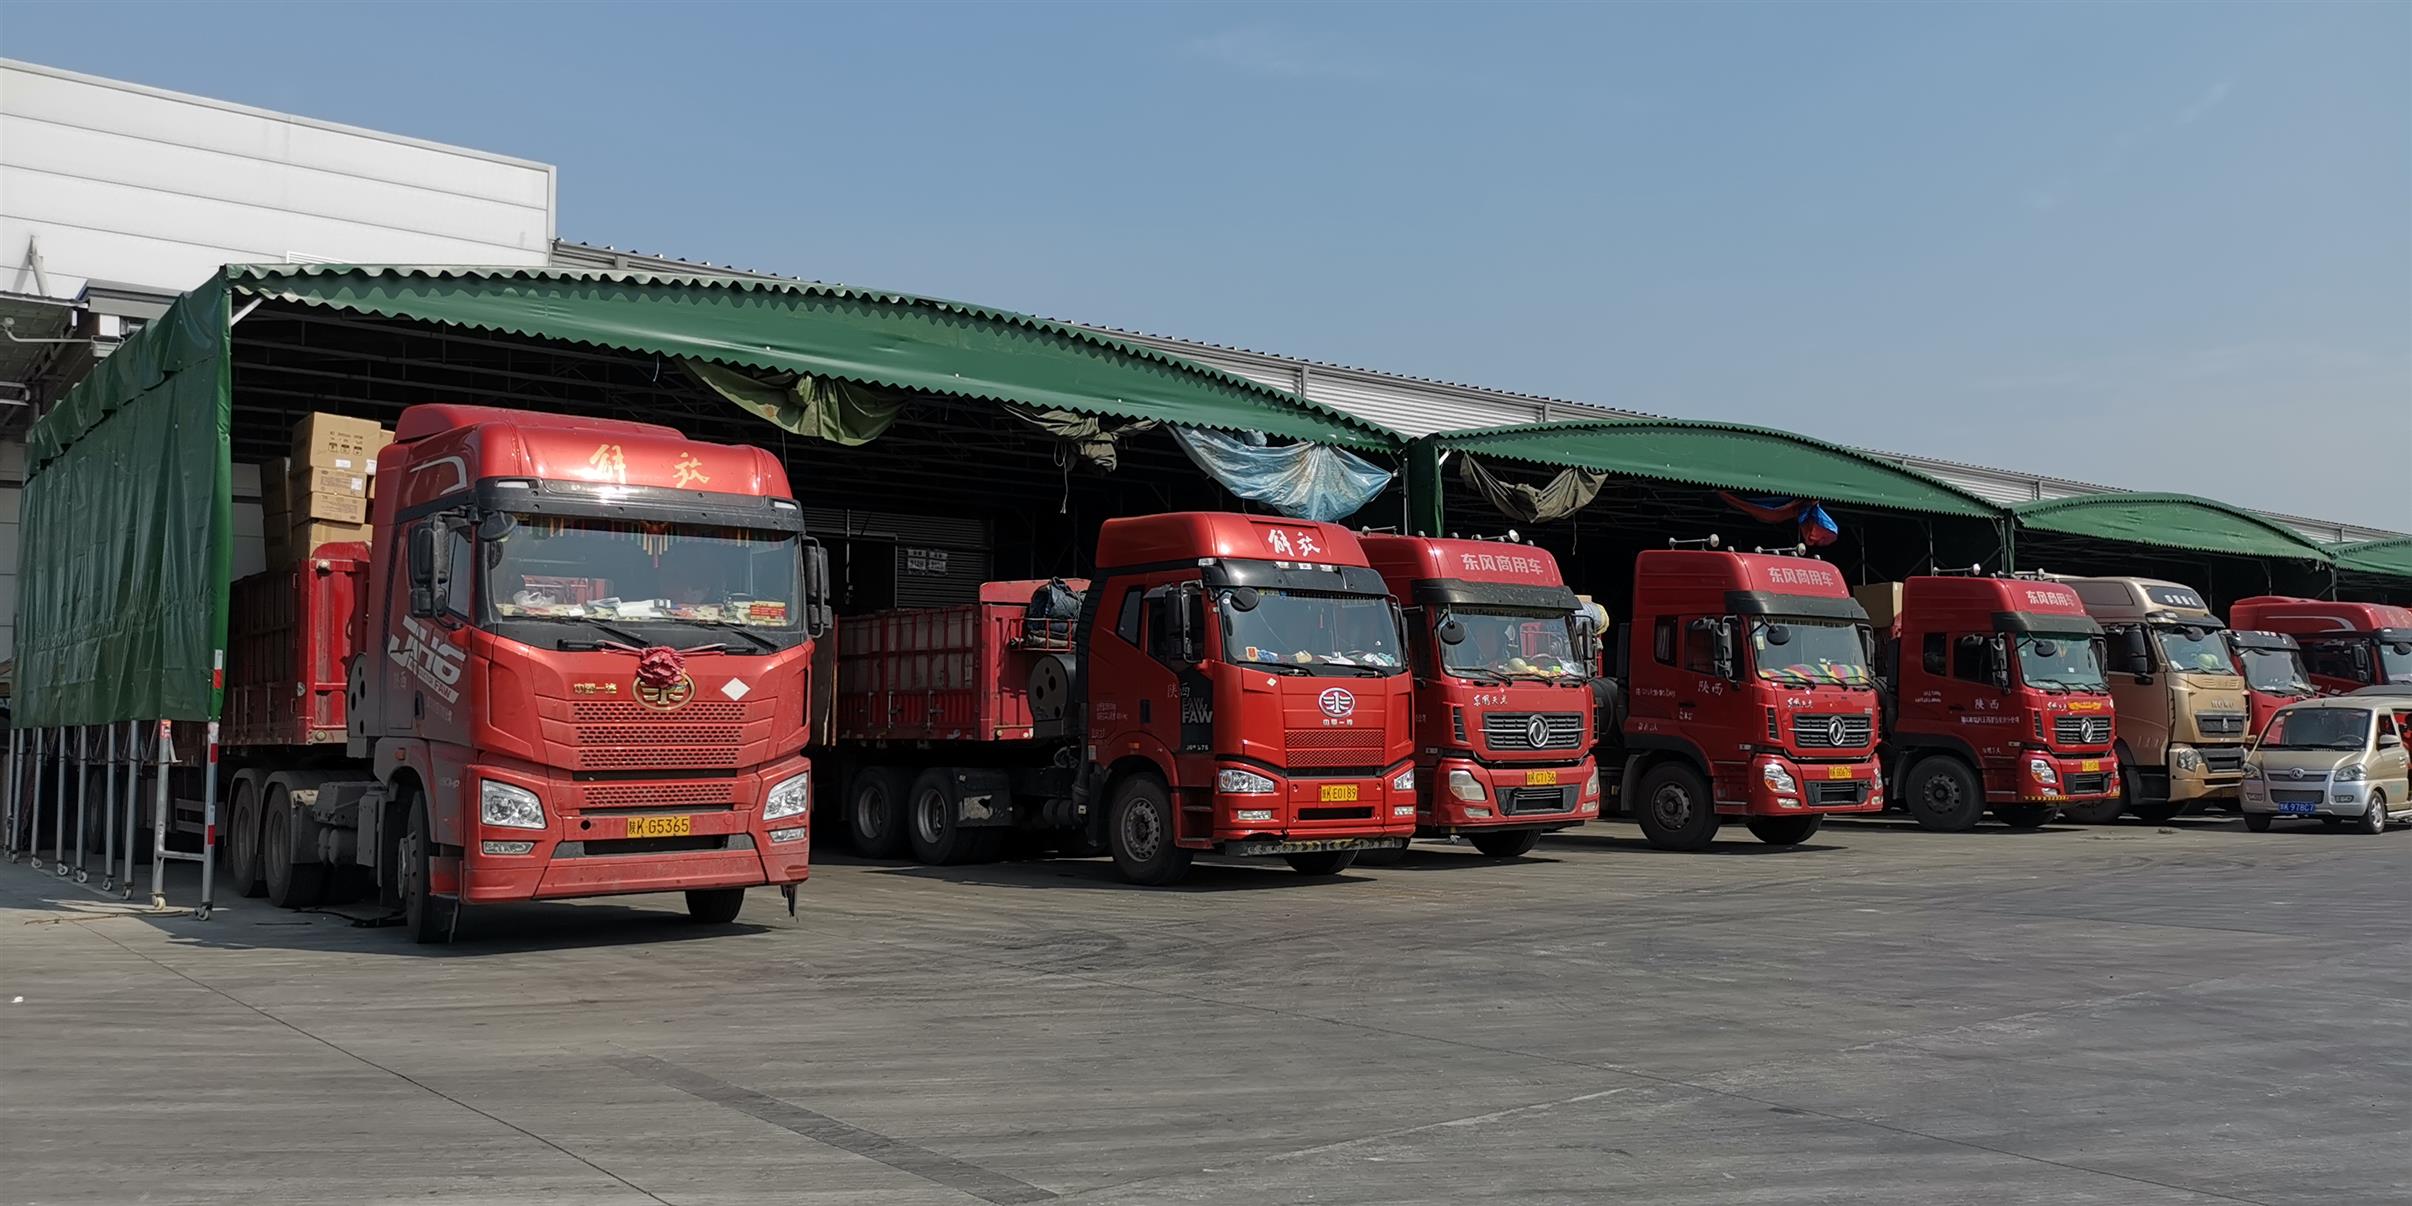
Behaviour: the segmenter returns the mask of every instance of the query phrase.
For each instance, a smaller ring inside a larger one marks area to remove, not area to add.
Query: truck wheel
[[[1407,846],[1377,848],[1358,851],[1356,865],[1369,866],[1393,866],[1401,862],[1408,850]]]
[[[459,906],[457,900],[446,899],[432,894],[430,865],[433,849],[431,825],[424,798],[415,794],[410,802],[408,827],[397,851],[405,927],[415,943],[426,944],[449,941],[454,930]]]
[[[2360,826],[2363,832],[2374,835],[2383,833],[2387,826],[2389,813],[2384,793],[2373,789]]]
[[[1285,859],[1292,868],[1302,874],[1317,877],[1336,875],[1346,870],[1356,862],[1359,852],[1355,850],[1346,851],[1299,853],[1287,855]]]
[[[229,888],[246,898],[260,896],[264,889],[261,853],[263,834],[259,804],[258,781],[249,775],[237,777],[232,784],[228,806],[228,821],[221,847],[220,872]]]
[[[2130,808],[2131,813],[2148,824],[2164,824],[2177,816],[2185,809],[2182,803],[2163,801],[2154,803],[2135,805]]]
[[[913,858],[926,865],[956,865],[978,861],[984,852],[994,857],[994,845],[982,831],[961,826],[954,774],[947,768],[926,769],[915,781],[908,796],[905,815]]]
[[[1469,840],[1481,854],[1496,858],[1519,857],[1529,853],[1537,846],[1541,833],[1535,829],[1524,829],[1471,835]]]
[[[684,893],[687,911],[691,921],[705,925],[724,925],[732,923],[740,913],[746,894],[745,888],[720,888],[722,889],[690,890]]]
[[[2253,813],[2247,812],[2244,816],[2245,825],[2249,832],[2262,833],[2268,832],[2271,828],[2273,818],[2271,814],[2263,813]]]
[[[910,844],[904,802],[906,782],[900,769],[882,766],[857,767],[852,781],[847,810],[849,832],[856,852],[866,857],[893,858],[903,854]]]
[[[1936,832],[1964,832],[1974,827],[1985,813],[1983,790],[1974,771],[1955,757],[1933,756],[1918,761],[1909,771],[1903,786],[1907,810],[1921,827]]]
[[[1109,841],[1116,867],[1128,881],[1146,886],[1164,886],[1178,882],[1187,874],[1194,852],[1176,845],[1176,818],[1165,786],[1151,774],[1141,773],[1128,776],[1115,788],[1110,812]]]
[[[2048,806],[2032,805],[2004,805],[1994,809],[1994,815],[2005,825],[2014,829],[2030,830],[2040,828],[2049,821],[2054,810]]]
[[[2127,809],[2123,799],[2114,798],[2083,804],[2065,806],[2060,810],[2064,819],[2083,824],[2108,824],[2113,822]]]
[[[1687,763],[1669,761],[1660,763],[1642,776],[1635,808],[1636,818],[1647,840],[1657,848],[1692,852],[1709,846],[1721,825],[1706,780]]]
[[[325,867],[315,860],[315,851],[305,853],[293,850],[291,809],[288,793],[281,787],[270,790],[264,815],[260,847],[267,897],[271,904],[279,908],[305,909],[317,906],[324,897]]]

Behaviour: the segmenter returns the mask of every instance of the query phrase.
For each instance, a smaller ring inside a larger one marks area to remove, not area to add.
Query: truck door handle
[[[1143,699],[1139,703],[1139,719],[1142,724],[1150,723],[1152,719],[1152,710],[1151,705],[1152,701]]]
[[[422,718],[424,713],[424,697],[423,692],[414,692],[413,710],[414,718]]]

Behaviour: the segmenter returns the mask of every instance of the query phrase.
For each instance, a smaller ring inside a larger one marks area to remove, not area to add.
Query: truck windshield
[[[2412,684],[2412,644],[2380,642],[2378,647],[2384,682]]]
[[[2155,638],[2171,670],[2180,672],[2234,674],[2235,670],[2221,632],[2213,629],[2172,627],[2154,629]]]
[[[1218,593],[1218,606],[1227,661],[1268,668],[1286,667],[1290,673],[1325,675],[1388,675],[1402,667],[1396,618],[1387,597],[1329,595],[1266,590],[1255,591],[1255,606],[1244,610],[1233,604],[1232,590]]]
[[[2239,647],[2236,651],[2236,659],[2250,690],[2267,694],[2310,696],[2315,691],[2307,677],[2299,654],[2293,649],[2268,649]]]
[[[1869,686],[1866,652],[1857,626],[1819,620],[1759,618],[1751,620],[1751,655],[1756,674],[1762,679],[1808,687],[1823,686]]]
[[[1464,631],[1459,643],[1436,642],[1442,669],[1454,676],[1480,678],[1533,678],[1556,679],[1582,677],[1585,671],[1576,658],[1572,623],[1569,615],[1482,611],[1456,608],[1441,613],[1444,622],[1453,618]]]
[[[799,538],[793,533],[716,526],[667,524],[610,519],[523,515],[498,539],[483,540],[487,612],[497,618],[733,627],[744,630],[793,630],[801,619],[797,600],[800,578]]]
[[[2272,720],[2261,741],[2263,748],[2360,750],[2364,748],[2370,728],[2371,713],[2367,710],[2324,707],[2298,707],[2280,711]]]
[[[2094,642],[2089,635],[2019,634],[2015,640],[2021,681],[2030,686],[2045,689],[2104,691],[2107,685]]]

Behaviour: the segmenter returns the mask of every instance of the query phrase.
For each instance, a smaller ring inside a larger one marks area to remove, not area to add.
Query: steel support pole
[[[39,865],[39,836],[41,816],[41,795],[44,749],[43,729],[32,729],[29,742],[31,781],[27,791],[28,801],[26,808],[28,816],[24,843],[18,851],[35,865]]]
[[[203,811],[203,838],[201,852],[201,887],[200,902],[195,915],[197,919],[207,920],[213,911],[214,851],[216,845],[219,745],[219,723],[213,719],[206,723],[205,740]]]
[[[125,841],[123,875],[119,882],[120,898],[130,899],[134,889],[137,842],[139,838],[137,819],[140,773],[139,721],[128,721],[126,727],[125,760],[125,792],[123,802],[123,813],[125,825]]]
[[[87,858],[90,770],[88,757],[89,749],[89,729],[80,725],[77,730],[76,757],[76,830],[74,879],[79,883],[88,882]]]
[[[160,720],[157,729],[153,810],[153,865],[151,877],[151,904],[154,909],[167,908],[164,888],[164,872],[168,860],[167,835],[170,816],[169,782],[172,759],[172,721]]]
[[[69,756],[66,728],[60,727],[56,734],[56,784],[54,789],[55,803],[53,822],[53,872],[60,877],[68,876],[70,869],[64,857],[68,806],[67,793],[68,760]]]
[[[116,727],[112,724],[104,727],[104,747],[102,758],[104,789],[102,804],[104,839],[102,845],[102,889],[107,892],[116,886],[115,866],[116,802],[117,766],[116,755]]]
[[[8,761],[8,777],[5,800],[5,833],[0,838],[0,844],[10,862],[15,861],[17,850],[17,824],[19,800],[20,757],[22,742],[22,731],[11,727]]]

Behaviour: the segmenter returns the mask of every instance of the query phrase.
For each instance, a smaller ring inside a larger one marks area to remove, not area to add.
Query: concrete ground
[[[697,930],[663,897],[491,911],[451,949],[414,948],[396,932],[239,902],[210,919],[129,917],[24,866],[0,866],[0,1201],[33,1203],[1208,1203],[2382,1202],[2412,1197],[2412,838],[2205,822],[1942,836],[1890,822],[1838,823],[1797,851],[1732,840],[1700,856],[1652,853],[1620,822],[1564,834],[1513,863],[1434,846],[1395,866],[1312,882],[1280,866],[1202,865],[1185,889],[1129,889],[1100,860],[934,869],[823,859],[795,921],[764,891],[733,929]]]

